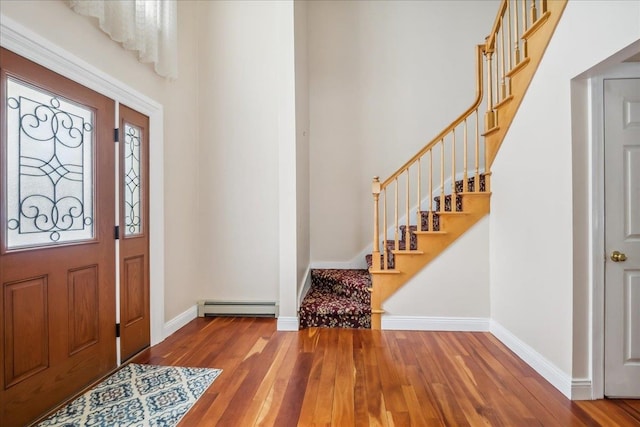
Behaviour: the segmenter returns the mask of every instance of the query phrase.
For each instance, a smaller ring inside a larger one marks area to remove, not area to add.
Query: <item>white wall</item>
[[[470,105],[475,97],[475,45],[483,42],[490,30],[498,8],[498,2],[438,1],[309,1],[309,77],[311,132],[310,148],[311,232],[311,259],[313,263],[349,261],[370,243],[372,234],[372,209],[371,180],[374,175],[386,178]]]
[[[72,11],[61,1],[4,1],[0,3],[1,13],[97,68],[163,105],[165,118],[164,129],[164,159],[165,218],[167,226],[165,233],[165,320],[171,319],[194,304],[197,284],[197,247],[194,243],[198,235],[197,195],[199,188],[197,172],[198,128],[193,106],[198,94],[196,62],[198,50],[197,37],[193,23],[195,16],[195,2],[180,1],[178,7],[179,47],[180,74],[178,80],[170,82],[155,74],[151,65],[139,63],[133,53],[126,51],[97,28],[96,20],[78,15]]]
[[[383,304],[385,312],[383,318],[392,316],[432,317],[449,318],[461,320],[467,318],[489,318],[490,311],[489,298],[489,218],[485,217],[475,225],[443,252],[424,269],[414,276],[402,289]],[[419,324],[419,319],[414,320]]]
[[[199,79],[198,110],[200,143],[198,160],[200,195],[200,209],[198,215],[199,244],[198,295],[202,298],[226,300],[278,300],[279,286],[279,243],[278,112],[278,14],[273,2],[197,2],[197,22],[200,60],[198,70]]]
[[[573,300],[588,301],[584,279],[589,276],[588,265],[574,265],[574,241],[576,232],[583,232],[588,211],[574,212],[572,195],[575,177],[572,170],[572,150],[571,79],[640,38],[640,3],[624,1],[592,2],[570,1],[493,166],[492,185],[493,193],[490,222],[490,248],[491,318],[514,335],[520,342],[534,351],[540,359],[557,368],[569,384],[560,385],[562,392],[569,394],[571,377],[582,378],[590,353],[590,348],[574,348],[574,332],[580,335],[575,344],[585,346],[584,330],[587,319],[583,312],[574,316]],[[584,162],[586,157],[579,154],[574,157],[579,162]],[[577,173],[584,174],[584,167],[574,166]],[[575,191],[577,199],[585,199],[581,191]],[[585,255],[581,250],[578,259]]]

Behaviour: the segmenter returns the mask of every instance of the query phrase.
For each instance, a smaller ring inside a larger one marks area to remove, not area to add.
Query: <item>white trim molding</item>
[[[277,331],[299,331],[299,320],[297,316],[295,317],[278,317],[277,322]]]
[[[591,344],[590,367],[593,380],[592,385],[592,395],[598,398],[604,397],[604,296],[605,270],[603,257],[605,253],[604,216],[604,139],[603,104],[603,78],[590,78],[588,90],[590,122],[588,132],[590,137],[589,166],[589,173],[591,178],[589,200],[591,207],[589,218],[590,242],[590,280],[590,325]]]
[[[297,227],[291,225],[297,222],[297,204],[296,200],[297,190],[296,136],[295,73],[294,12],[294,2],[276,2],[277,36],[277,48],[274,53],[277,57],[278,71],[277,80],[278,94],[277,101],[278,165],[278,180],[279,268],[279,309],[284,317],[278,319],[278,330],[291,330],[290,319],[295,319],[297,331],[297,316],[297,303],[298,281],[297,272]]]
[[[299,310],[302,300],[307,293],[311,286],[311,268],[307,267],[302,283],[302,285],[300,288],[297,298],[297,307]]]
[[[166,339],[168,337],[186,325],[193,320],[197,318],[198,310],[198,305],[193,305],[183,312],[164,324],[163,331],[163,335]]]
[[[350,261],[325,261],[311,262],[311,269],[367,269],[366,260],[366,255],[371,253],[371,244],[368,248],[364,250]]]
[[[438,317],[382,315],[382,330],[430,331],[447,331],[470,332],[489,332],[490,318],[454,317]]]
[[[151,346],[164,340],[164,260],[164,157],[163,106],[129,86],[107,74],[6,16],[0,13],[0,46],[9,50],[110,98],[117,102],[124,104],[148,116],[150,121],[150,210],[153,214],[150,219],[150,270]]]
[[[491,319],[490,326],[490,332],[507,347],[569,399],[571,399],[573,382],[571,377],[535,350],[497,322]]]
[[[593,394],[593,385],[591,379],[573,379],[571,386],[571,400],[590,400],[594,399]]]

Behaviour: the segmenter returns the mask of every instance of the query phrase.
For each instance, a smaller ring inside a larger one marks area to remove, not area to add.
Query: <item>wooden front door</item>
[[[640,398],[640,79],[606,79],[604,83],[605,186],[605,244],[607,253],[605,268],[605,396]]]
[[[121,104],[119,109],[120,153],[119,234],[120,302],[121,360],[125,361],[137,353],[150,345],[150,305],[149,276],[149,198],[148,183],[149,169],[148,156],[149,138],[148,134],[149,118]]]
[[[115,211],[115,147],[113,133],[115,118],[115,102],[2,48],[0,55],[0,104],[1,108],[0,181],[0,345],[0,426],[17,426],[29,423],[116,367],[115,312],[115,242],[114,237]]]

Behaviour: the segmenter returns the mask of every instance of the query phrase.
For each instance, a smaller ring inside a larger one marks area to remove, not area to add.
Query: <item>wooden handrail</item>
[[[401,167],[381,184],[381,189],[385,188],[396,179],[427,152],[431,149],[453,130],[472,114],[481,104],[483,97],[483,67],[482,56],[486,45],[482,44],[476,46],[477,60],[476,98],[473,104],[461,115],[427,144],[423,148]]]
[[[496,36],[501,25],[501,19],[504,15],[506,11],[508,2],[510,0],[503,0],[499,8],[496,18],[489,36],[487,37],[486,44],[486,49],[491,52],[495,47]]]

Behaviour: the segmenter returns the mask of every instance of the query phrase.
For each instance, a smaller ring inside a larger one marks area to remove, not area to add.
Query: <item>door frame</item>
[[[0,45],[30,60],[112,99],[118,103],[124,104],[148,116],[149,120],[149,156],[150,212],[154,212],[150,219],[150,314],[151,346],[164,340],[164,207],[164,191],[163,106],[158,102],[144,95],[135,89],[116,79],[4,15],[0,13]]]
[[[640,67],[639,63],[618,63],[605,72],[591,77],[589,83],[590,123],[589,128],[591,161],[589,167],[591,182],[591,210],[590,215],[591,243],[591,308],[591,399],[600,399],[604,398],[605,360],[605,259],[606,255],[605,240],[605,179],[604,166],[605,156],[604,113],[604,80],[611,79],[638,78]]]

